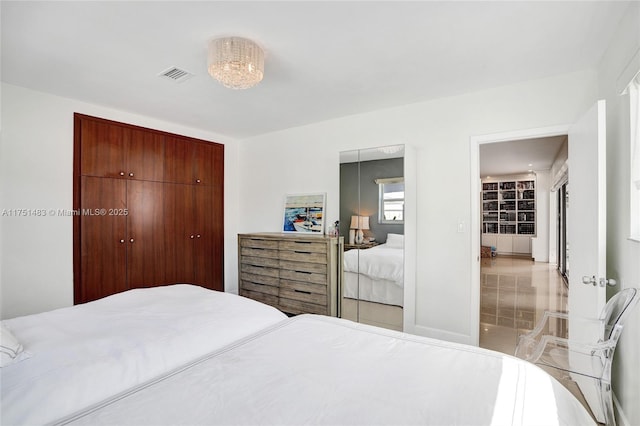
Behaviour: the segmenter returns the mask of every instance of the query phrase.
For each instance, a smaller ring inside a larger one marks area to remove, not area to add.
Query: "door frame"
[[[470,136],[470,191],[471,213],[470,222],[471,254],[470,258],[471,264],[470,316],[469,321],[470,344],[479,346],[480,302],[480,257],[481,235],[480,211],[481,199],[480,154],[479,155],[480,145],[528,139],[568,135],[570,124],[547,127],[535,128],[482,135]]]

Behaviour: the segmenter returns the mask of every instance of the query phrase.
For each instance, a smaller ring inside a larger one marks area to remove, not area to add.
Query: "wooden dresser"
[[[343,237],[315,236],[308,236],[297,234],[269,233],[256,233],[238,235],[239,275],[239,289],[240,295],[257,300],[275,307],[289,314],[313,313],[334,316],[339,316],[339,292],[341,287],[343,242]]]

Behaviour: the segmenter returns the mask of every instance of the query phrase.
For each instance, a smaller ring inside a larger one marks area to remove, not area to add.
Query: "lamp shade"
[[[260,82],[263,78],[264,72],[264,52],[257,44],[250,40],[238,37],[230,37],[212,40],[209,45],[208,62],[208,73],[226,87],[233,89],[246,89],[254,86]]]
[[[370,229],[369,226],[369,217],[367,216],[357,216],[353,215],[355,216],[351,216],[351,220],[350,229],[361,229],[366,230]]]

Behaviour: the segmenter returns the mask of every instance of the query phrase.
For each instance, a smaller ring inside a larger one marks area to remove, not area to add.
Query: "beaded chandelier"
[[[263,78],[264,70],[264,52],[257,44],[250,40],[238,37],[230,37],[212,40],[209,45],[208,66],[208,71],[211,76],[220,82],[223,86],[233,89],[246,89],[254,86],[260,82]]]

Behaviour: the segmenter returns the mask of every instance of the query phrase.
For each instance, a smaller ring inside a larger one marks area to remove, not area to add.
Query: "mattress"
[[[1,391],[1,423],[7,425],[49,423],[114,395],[143,383],[280,321],[287,317],[276,309],[237,295],[209,290],[193,285],[180,284],[170,286],[131,290],[85,304],[3,321],[3,325],[11,331],[24,347],[28,358],[0,369]]]
[[[344,297],[397,306],[403,307],[404,295],[404,288],[389,280],[371,278],[366,275],[345,271],[343,277]]]
[[[401,288],[403,287],[404,261],[404,250],[401,248],[389,247],[387,243],[364,250],[351,250],[344,252],[344,271],[362,274],[374,279],[386,280],[394,283]]]
[[[510,356],[478,348],[419,337],[328,317],[302,315],[279,323],[151,382],[62,420],[61,424],[84,425],[114,424],[133,425],[205,424],[210,425],[344,425],[414,424],[427,425],[587,425],[594,424],[586,410],[565,388],[536,366]]]

